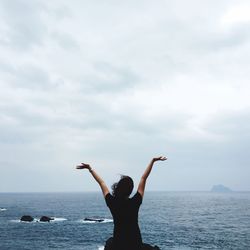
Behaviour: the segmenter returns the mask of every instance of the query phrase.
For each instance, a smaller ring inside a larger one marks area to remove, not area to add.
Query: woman
[[[156,157],[151,160],[143,175],[142,176],[138,186],[136,194],[130,199],[129,197],[133,190],[134,185],[132,179],[128,176],[122,176],[118,183],[113,184],[112,189],[112,196],[109,190],[105,183],[91,167],[89,164],[82,163],[76,167],[79,169],[88,169],[89,171],[100,186],[105,199],[106,203],[110,210],[113,217],[114,222],[114,226],[113,237],[109,239],[106,243],[105,250],[133,250],[160,249],[157,247],[153,247],[147,244],[142,243],[141,235],[138,223],[138,215],[139,209],[143,199],[146,181],[151,171],[153,166],[156,161],[164,161],[168,158],[161,156],[160,157]]]

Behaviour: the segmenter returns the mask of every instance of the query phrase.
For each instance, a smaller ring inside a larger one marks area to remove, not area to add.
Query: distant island
[[[219,184],[220,185],[214,185],[211,190],[211,192],[224,192],[222,193],[227,192],[233,192],[231,189],[223,185]]]

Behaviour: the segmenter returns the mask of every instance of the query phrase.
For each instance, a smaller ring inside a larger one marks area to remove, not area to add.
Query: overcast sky
[[[147,183],[147,190],[210,190],[213,184],[222,184],[236,190],[250,190],[250,66],[250,1],[214,0],[139,0],[135,1],[99,0],[0,0],[0,192],[69,191],[80,191],[99,190],[98,186],[87,171],[74,170],[75,165],[81,162],[89,162],[103,178],[109,187],[122,174],[130,175],[137,183],[151,158],[160,155],[165,155],[170,159],[156,164]]]

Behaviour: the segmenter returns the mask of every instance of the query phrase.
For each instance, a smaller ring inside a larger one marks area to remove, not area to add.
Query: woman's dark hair
[[[133,190],[134,184],[132,178],[128,176],[122,175],[121,176],[119,182],[113,184],[111,188],[112,188],[112,195],[117,198],[125,198],[129,197]]]

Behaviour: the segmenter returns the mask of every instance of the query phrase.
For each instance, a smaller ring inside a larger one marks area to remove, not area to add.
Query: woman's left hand
[[[163,161],[167,160],[167,157],[163,156],[161,156],[153,158],[154,163],[156,161]]]
[[[90,165],[85,163],[82,163],[78,165],[77,164],[76,169],[91,169]]]

